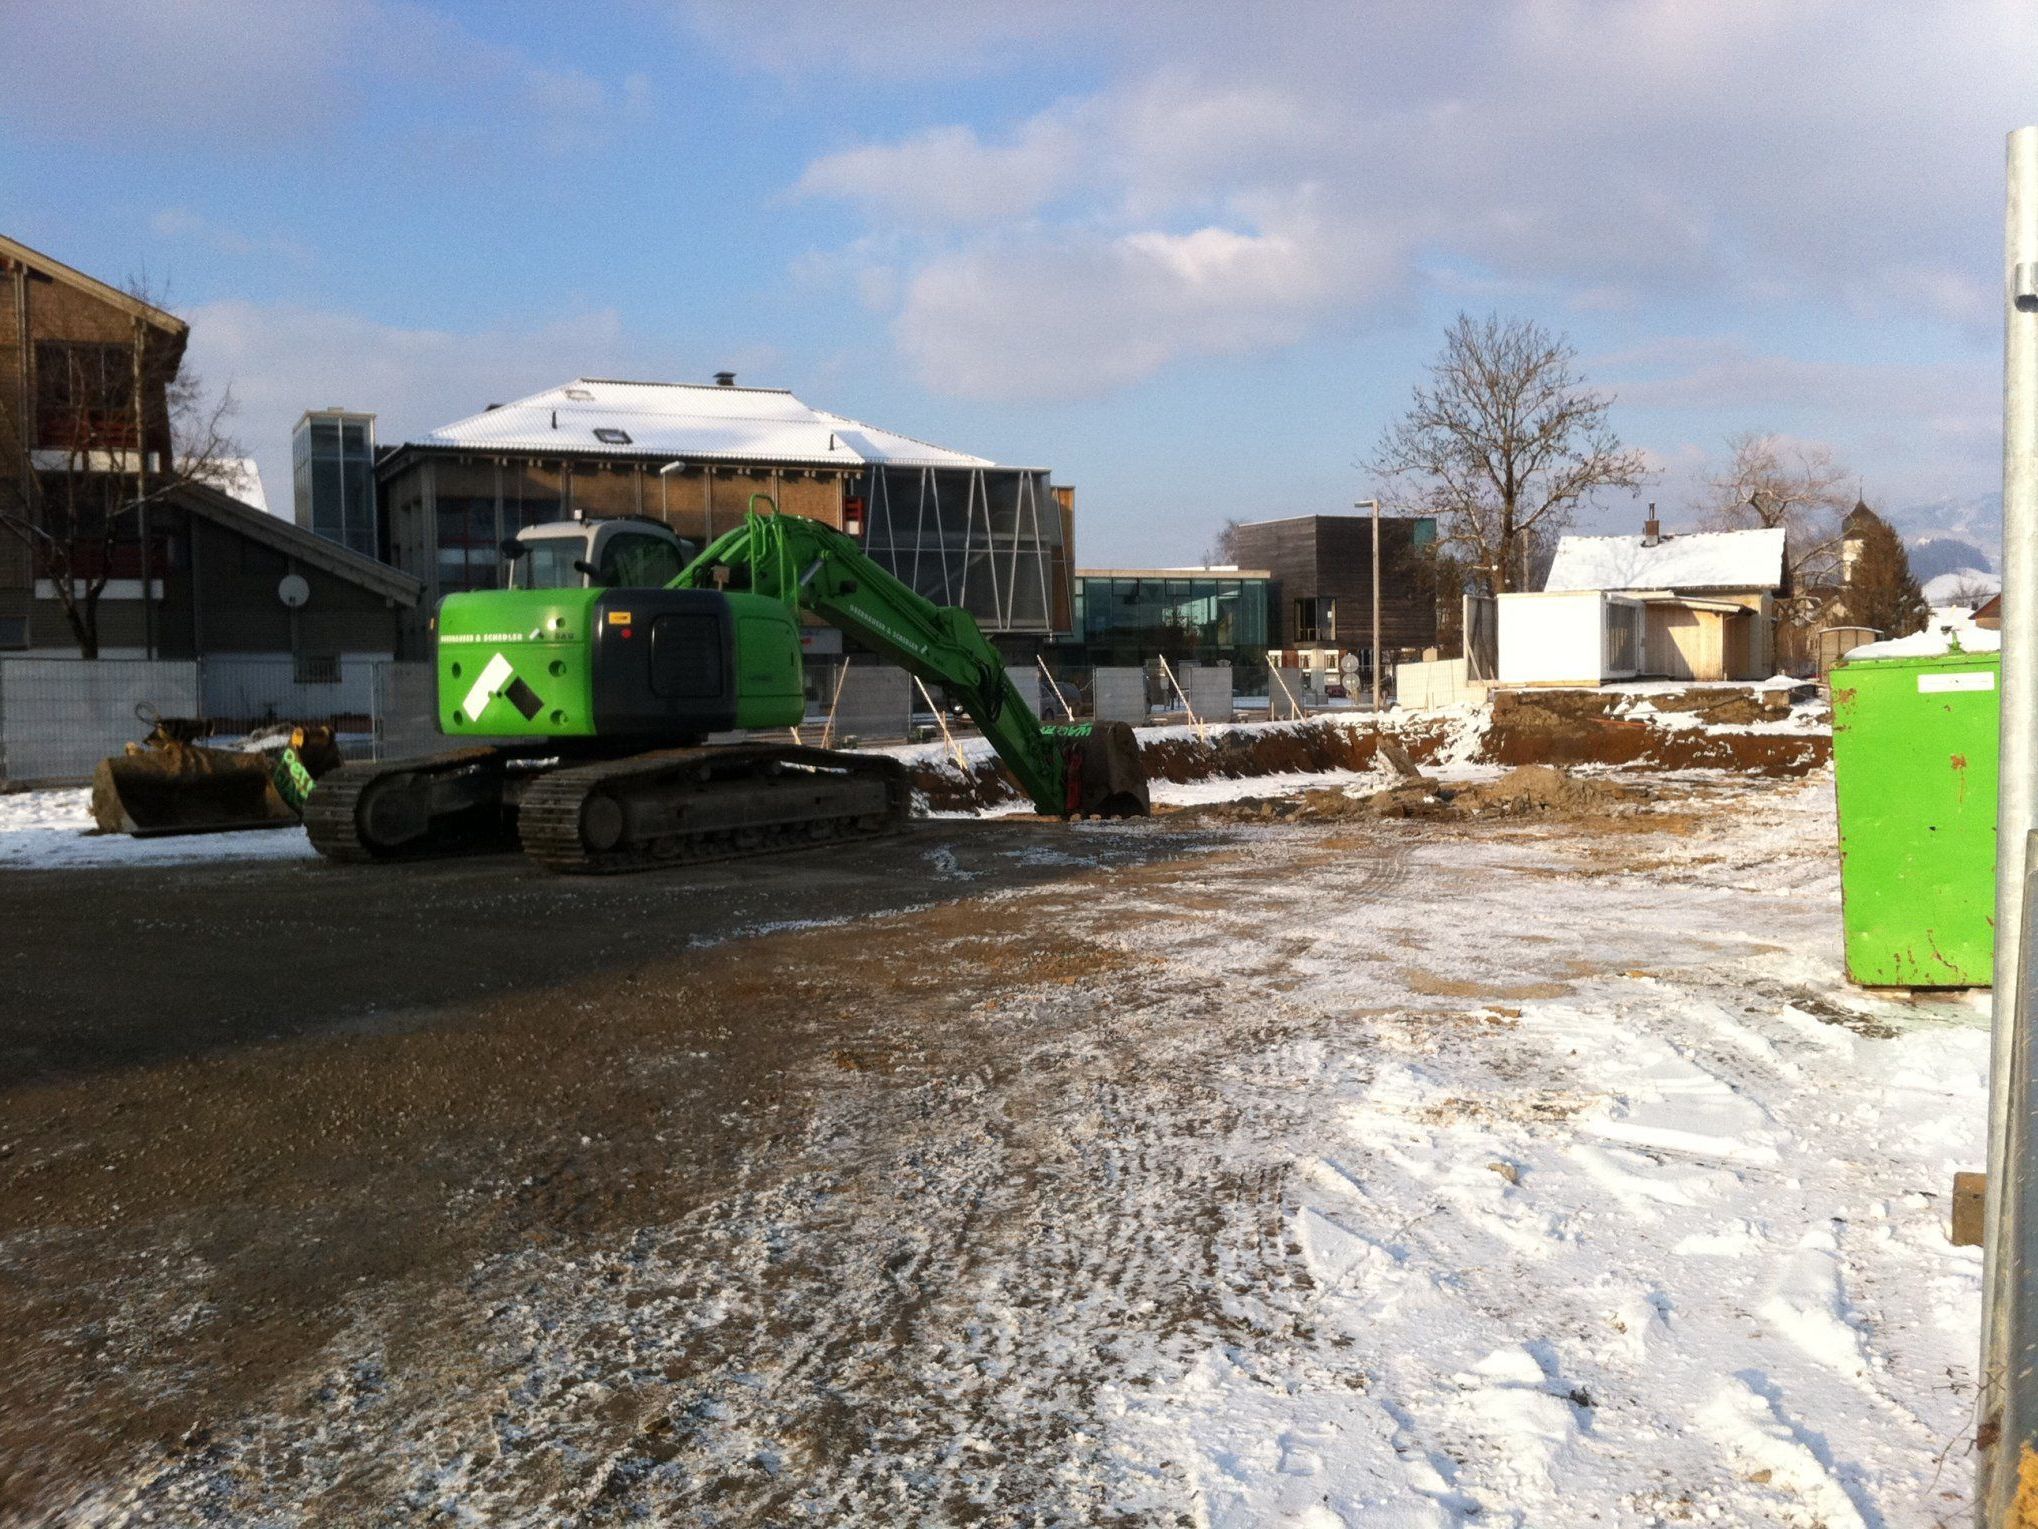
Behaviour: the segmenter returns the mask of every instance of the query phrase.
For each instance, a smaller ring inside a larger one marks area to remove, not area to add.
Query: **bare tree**
[[[1728,438],[1730,459],[1725,469],[1709,480],[1709,498],[1702,508],[1702,521],[1709,530],[1781,528],[1786,532],[1785,594],[1788,598],[1806,598],[1811,590],[1839,582],[1840,522],[1856,497],[1847,490],[1855,476],[1821,443],[1789,441],[1775,434],[1745,432]]]
[[[1205,566],[1229,566],[1237,563],[1239,534],[1243,523],[1238,517],[1227,517],[1218,528],[1204,554]]]
[[[1642,455],[1624,448],[1608,424],[1611,397],[1588,390],[1576,368],[1576,354],[1567,342],[1531,321],[1460,315],[1447,332],[1444,349],[1414,393],[1409,411],[1386,431],[1367,467],[1395,486],[1397,506],[1436,515],[1442,540],[1461,554],[1470,577],[1494,595],[1529,584],[1537,541],[1553,538],[1581,503],[1603,489],[1638,487],[1646,474]]]
[[[147,578],[162,571],[148,523],[151,508],[186,483],[228,486],[242,451],[226,429],[235,409],[230,388],[210,397],[197,377],[181,368],[181,342],[138,315],[126,340],[38,344],[35,398],[30,408],[0,408],[0,476],[12,491],[0,495],[0,530],[27,548],[35,580],[49,583],[83,658],[100,656],[100,598],[125,561]],[[127,293],[148,310],[162,307],[139,281]]]
[[[1970,571],[1956,579],[1946,590],[1944,604],[1976,610],[2001,591],[1999,583],[1994,577]]]

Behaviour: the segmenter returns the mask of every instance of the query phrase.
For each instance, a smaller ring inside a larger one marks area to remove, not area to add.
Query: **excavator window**
[[[605,587],[658,587],[668,584],[681,570],[683,563],[678,546],[662,537],[627,533],[614,536],[606,542],[600,559],[598,583]]]
[[[524,554],[512,566],[513,587],[528,589],[556,589],[581,587],[584,578],[574,565],[584,554],[584,543],[578,538],[548,538],[526,541]]]

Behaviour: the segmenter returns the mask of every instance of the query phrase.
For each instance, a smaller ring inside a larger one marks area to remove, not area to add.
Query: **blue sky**
[[[1592,381],[1616,395],[1615,426],[1659,466],[1651,497],[1678,523],[1732,431],[1765,430],[1829,444],[1890,505],[1982,494],[1998,484],[2001,140],[2038,113],[2038,9],[2022,0],[1889,4],[1756,0],[1357,5],[1121,0],[1117,4],[809,3],[426,4],[402,0],[190,0],[186,3],[0,0],[0,230],[111,281],[145,274],[193,324],[192,364],[241,398],[238,428],[279,505],[287,499],[288,428],[304,406],[375,408],[393,439],[582,373],[704,381],[716,368],[941,444],[1051,468],[1078,488],[1080,558],[1115,565],[1194,558],[1223,516],[1336,510],[1373,488],[1361,463],[1459,309],[1526,315],[1569,334]],[[1625,528],[1641,511],[1623,495],[1585,523]]]

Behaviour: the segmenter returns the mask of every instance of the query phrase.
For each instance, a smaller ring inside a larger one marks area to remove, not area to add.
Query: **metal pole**
[[[660,519],[670,528],[669,510],[667,492],[667,483],[671,473],[682,470],[685,465],[684,460],[676,460],[661,467],[658,471],[660,483]]]
[[[1377,498],[1355,502],[1355,508],[1371,507],[1371,706],[1376,725],[1380,710],[1381,633],[1380,626],[1380,502]]]
[[[2037,1260],[2029,1243],[2038,1232],[2038,1203],[2023,1174],[2030,1143],[2031,1054],[2022,1034],[2025,861],[2038,800],[2038,126],[2026,126],[2008,135],[2005,263],[2003,589],[1993,1033],[1990,1081],[1987,1201],[1984,1229],[1984,1307],[1977,1409],[1977,1521],[1988,1529],[2012,1523],[2020,1477],[2029,1470],[2038,1486],[2038,1304],[2023,1286]]]

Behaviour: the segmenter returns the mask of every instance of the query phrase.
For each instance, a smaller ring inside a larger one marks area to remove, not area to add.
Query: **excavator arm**
[[[803,516],[755,513],[754,506],[742,525],[713,542],[668,587],[744,589],[814,614],[927,683],[938,683],[964,707],[1039,812],[1049,815],[1143,815],[1148,809],[1147,791],[1132,730],[1123,723],[1043,725],[1013,685],[999,654],[965,610],[937,605],[913,590],[865,554],[853,537]]]

